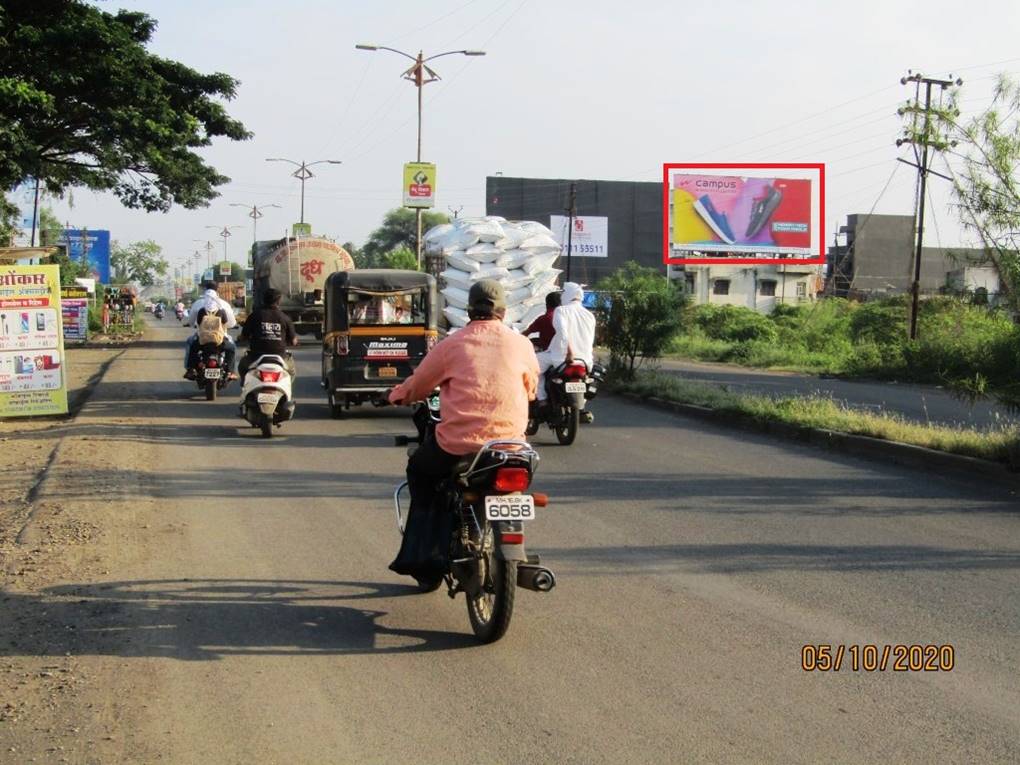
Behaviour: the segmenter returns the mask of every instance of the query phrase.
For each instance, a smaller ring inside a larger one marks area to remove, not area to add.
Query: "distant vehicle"
[[[256,242],[254,256],[253,309],[258,308],[261,294],[269,287],[279,290],[284,295],[279,308],[292,319],[299,334],[314,334],[317,338],[321,338],[324,309],[323,303],[326,278],[331,274],[340,271],[352,271],[355,267],[353,259],[343,247],[321,237],[302,237]]]

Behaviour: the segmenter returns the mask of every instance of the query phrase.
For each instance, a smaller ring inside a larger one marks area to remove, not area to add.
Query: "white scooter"
[[[272,438],[274,424],[277,428],[285,421],[293,417],[295,406],[292,396],[292,379],[286,368],[285,360],[281,356],[272,354],[264,354],[255,359],[248,369],[242,382],[240,413],[252,426],[260,428],[263,438]]]

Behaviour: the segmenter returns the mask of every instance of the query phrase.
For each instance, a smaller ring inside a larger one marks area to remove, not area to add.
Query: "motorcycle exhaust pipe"
[[[519,563],[517,571],[517,585],[523,588],[538,592],[549,592],[555,587],[556,583],[555,576],[552,571],[542,566],[529,564]]]

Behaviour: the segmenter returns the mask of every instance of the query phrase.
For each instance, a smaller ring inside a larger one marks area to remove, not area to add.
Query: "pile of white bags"
[[[446,269],[441,273],[441,291],[445,304],[444,313],[451,329],[463,327],[468,323],[467,307],[468,291],[474,282],[484,278],[494,278],[502,283],[507,295],[506,323],[520,332],[545,311],[545,295],[557,289],[556,280],[561,271],[553,267],[562,249],[546,226],[532,221],[508,221],[496,215],[483,218],[463,218],[431,228],[424,236],[425,252],[430,255],[443,255]]]

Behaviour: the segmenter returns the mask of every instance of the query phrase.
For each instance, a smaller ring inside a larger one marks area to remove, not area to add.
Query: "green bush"
[[[751,341],[775,342],[778,338],[778,329],[769,317],[747,308],[738,305],[697,305],[693,310],[691,316],[695,325],[699,327],[706,336],[713,339],[739,343]]]

